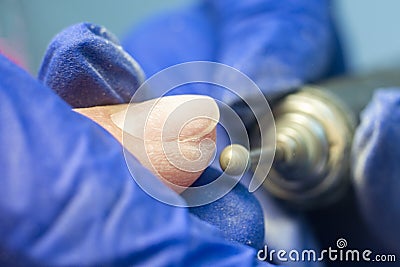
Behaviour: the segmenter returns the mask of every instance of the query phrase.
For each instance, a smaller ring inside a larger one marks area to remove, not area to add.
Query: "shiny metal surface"
[[[351,143],[355,125],[354,114],[336,97],[315,87],[306,87],[296,93],[286,96],[273,107],[273,112],[276,119],[277,145],[283,152],[282,158],[275,160],[273,167],[263,185],[276,197],[302,208],[308,208],[323,205],[339,197],[348,182],[348,175],[344,175],[348,172]]]

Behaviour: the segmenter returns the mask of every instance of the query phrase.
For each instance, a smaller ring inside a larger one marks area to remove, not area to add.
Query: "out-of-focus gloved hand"
[[[225,0],[202,0],[199,4],[180,10],[158,16],[134,28],[122,42],[123,46],[139,63],[148,77],[165,68],[182,62],[201,60],[215,61],[229,65],[241,71],[250,77],[256,83],[269,99],[282,94],[304,83],[318,79],[330,73],[343,70],[331,19],[330,8],[330,1],[300,1],[286,0],[282,1],[266,0],[245,1]],[[206,92],[201,87],[199,93],[217,96],[218,92]],[[237,92],[245,95],[245,88],[243,92]]]
[[[400,88],[392,88],[390,89],[383,89],[376,91],[373,98],[361,116],[361,123],[356,132],[352,149],[353,157],[353,162],[354,184],[364,217],[378,238],[382,240],[382,243],[387,245],[388,252],[400,254],[400,232],[398,227],[400,220],[400,196],[399,192],[400,188],[400,167],[399,163],[400,155]]]
[[[0,146],[2,150],[0,157],[0,189],[2,197],[0,201],[0,212],[2,219],[0,223],[0,261],[2,265],[61,265],[66,266],[91,265],[131,265],[154,266],[176,265],[191,266],[238,266],[269,265],[256,260],[256,252],[253,248],[226,241],[216,229],[192,216],[186,209],[169,206],[154,199],[141,190],[129,173],[120,145],[112,136],[93,122],[74,112],[48,88],[43,85],[0,55]],[[135,168],[136,173],[152,183],[160,195],[180,201],[185,201],[167,188],[134,158],[127,158]]]

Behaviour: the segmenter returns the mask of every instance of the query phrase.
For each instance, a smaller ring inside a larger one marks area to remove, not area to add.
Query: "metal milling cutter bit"
[[[273,195],[297,207],[306,208],[318,206],[337,198],[346,187],[348,180],[345,174],[349,166],[351,142],[355,123],[352,113],[333,95],[314,88],[305,88],[295,93],[287,96],[274,105],[272,109],[275,117],[276,133],[276,148],[273,166],[263,184]],[[241,145],[233,144],[225,148],[220,155],[220,166],[227,174],[238,175],[248,168],[253,168],[258,164],[263,164],[259,159],[262,148],[249,151]]]

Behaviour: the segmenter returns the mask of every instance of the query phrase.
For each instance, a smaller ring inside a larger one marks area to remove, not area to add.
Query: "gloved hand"
[[[226,241],[217,229],[189,214],[188,210],[163,204],[143,192],[132,178],[125,164],[121,146],[111,135],[93,122],[74,112],[48,88],[43,85],[0,55],[0,146],[2,150],[0,157],[0,190],[2,197],[0,201],[0,240],[1,244],[0,265],[26,266],[31,265],[61,265],[65,266],[98,265],[132,265],[155,266],[175,265],[208,266],[238,266],[269,265],[256,260],[256,251],[250,247]],[[134,166],[136,174],[147,180],[159,194],[183,203],[183,199],[166,187],[133,157],[128,157],[128,161]]]
[[[396,88],[378,90],[374,95],[372,100],[362,114],[361,119],[361,123],[356,132],[352,149],[353,157],[353,162],[354,182],[359,202],[365,219],[376,235],[386,247],[386,253],[397,253],[399,258],[400,252],[400,233],[398,225],[400,221],[400,195],[398,191],[400,188],[400,167],[398,163],[400,156],[400,146],[398,141],[400,137],[400,90]]]

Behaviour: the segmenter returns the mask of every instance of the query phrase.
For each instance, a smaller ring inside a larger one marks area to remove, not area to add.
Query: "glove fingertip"
[[[400,172],[400,166],[397,161],[400,157],[400,146],[397,141],[400,137],[400,90],[397,88],[389,88],[376,91],[372,100],[362,114],[361,119],[361,123],[356,132],[352,148],[354,185],[356,190],[358,200],[361,206],[364,218],[373,230],[378,233],[384,242],[398,248],[400,237],[396,222],[400,221],[400,210],[397,204],[400,202],[400,196],[398,193],[400,189],[400,180],[398,176]]]
[[[69,27],[57,35],[51,42],[46,52],[41,66],[39,72],[38,79],[51,88],[69,104],[75,108],[90,107],[92,106],[128,103],[136,90],[144,80],[144,74],[137,62],[132,58],[123,50],[115,36],[104,27],[89,23],[81,23]]]

